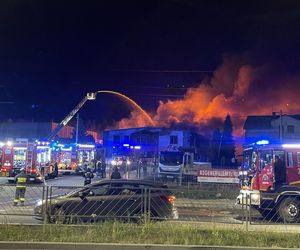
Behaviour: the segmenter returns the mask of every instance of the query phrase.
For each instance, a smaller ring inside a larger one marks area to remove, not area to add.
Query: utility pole
[[[280,110],[280,131],[279,129],[280,133],[280,142],[282,145],[283,135],[283,129],[282,114],[282,110]]]
[[[76,123],[76,131],[75,142],[77,145],[78,141],[78,134],[79,130],[78,132],[79,128],[79,113],[77,113],[77,115],[76,120],[77,118]]]

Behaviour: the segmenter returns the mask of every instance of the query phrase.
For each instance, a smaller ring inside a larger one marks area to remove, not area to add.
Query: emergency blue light
[[[300,144],[283,144],[282,147],[285,148],[300,148]]]
[[[269,144],[269,141],[267,140],[259,140],[261,141],[257,141],[256,144],[259,145],[265,145]]]
[[[129,147],[131,145],[127,144],[123,144],[123,147]]]
[[[141,146],[134,146],[134,149],[141,149]]]

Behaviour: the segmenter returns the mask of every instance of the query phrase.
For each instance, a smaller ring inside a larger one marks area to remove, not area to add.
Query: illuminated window
[[[288,152],[288,167],[293,167],[294,166],[293,157],[293,153],[292,152]]]
[[[298,167],[300,167],[300,152],[297,152],[297,157],[298,163]]]
[[[294,125],[288,125],[287,128],[287,133],[290,134],[294,134],[294,133],[295,128]]]

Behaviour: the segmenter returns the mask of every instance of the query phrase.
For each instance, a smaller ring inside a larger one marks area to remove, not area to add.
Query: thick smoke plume
[[[198,87],[188,89],[183,99],[177,100],[160,101],[156,114],[151,115],[157,126],[168,127],[172,124],[185,123],[199,127],[199,132],[205,133],[209,133],[216,128],[220,128],[227,114],[231,116],[234,128],[234,132],[236,136],[243,136],[243,125],[248,115],[270,115],[274,112],[284,111],[282,113],[294,114],[298,113],[300,106],[298,86],[300,77],[299,75],[287,75],[281,65],[256,63],[253,63],[253,58],[249,59],[244,56],[224,56],[223,64],[215,70],[212,77],[206,79],[199,83]],[[120,121],[117,127],[122,128],[144,126],[149,126],[145,118],[137,112],[133,111],[130,117]]]

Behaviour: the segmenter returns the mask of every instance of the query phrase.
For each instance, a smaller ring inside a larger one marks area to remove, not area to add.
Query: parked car
[[[40,173],[39,171],[35,170],[34,170],[29,173],[27,173],[29,183],[38,184],[40,184],[44,182],[44,178]],[[16,182],[15,177],[20,173],[20,169],[22,168],[16,168],[14,167],[9,177],[8,178],[8,182],[10,183],[14,183]]]
[[[84,187],[77,189],[72,192],[62,196],[56,197],[51,197],[46,201],[39,201],[34,210],[37,219],[44,219],[45,214],[47,214],[50,223],[70,223],[96,221],[110,219],[126,219],[139,220],[146,215],[151,219],[161,220],[170,219],[178,219],[178,214],[175,205],[175,198],[165,184],[150,181],[140,180],[130,180],[123,179],[119,180],[102,180]],[[47,213],[42,212],[47,210]]]

